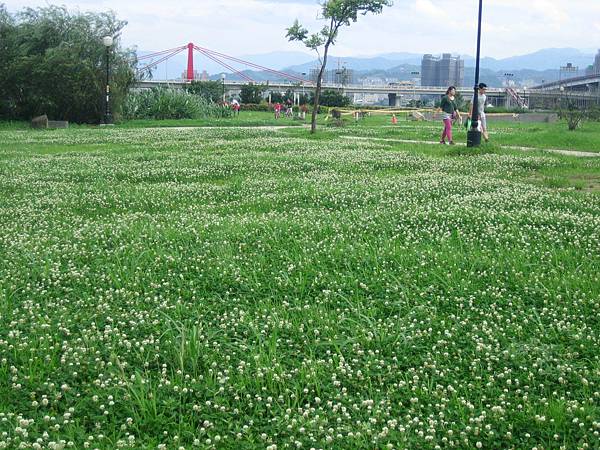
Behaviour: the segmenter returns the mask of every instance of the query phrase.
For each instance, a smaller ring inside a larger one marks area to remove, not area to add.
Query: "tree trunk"
[[[328,49],[330,44],[331,43],[327,42],[324,48],[324,53],[322,66],[319,72],[317,82],[314,99],[313,109],[311,123],[311,134],[316,133],[316,129],[317,115],[319,108],[319,102],[322,85],[322,79],[326,68],[328,53]]]

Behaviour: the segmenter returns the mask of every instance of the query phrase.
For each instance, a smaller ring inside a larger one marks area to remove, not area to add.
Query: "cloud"
[[[170,2],[152,0],[58,0],[71,9],[98,11],[112,9],[129,22],[123,34],[124,43],[146,50],[159,50],[174,47],[192,41],[200,45],[234,55],[254,54],[279,50],[305,50],[300,44],[287,42],[284,31],[297,18],[312,30],[323,25],[317,18],[319,7],[317,0],[181,0]],[[361,17],[357,23],[341,31],[334,53],[341,56],[395,52],[435,53],[448,52],[467,54],[474,54],[477,10],[473,0],[396,0],[393,7],[385,9],[382,15]],[[600,42],[600,32],[597,19],[600,15],[600,0],[486,0],[484,4],[483,55],[501,57],[525,53],[548,47],[589,47],[591,42]],[[26,7],[45,6],[49,0],[4,1],[11,12]]]
[[[416,0],[415,2],[414,9],[417,13],[422,14],[431,18],[436,19],[444,17],[445,14],[443,10],[440,9],[429,0]]]

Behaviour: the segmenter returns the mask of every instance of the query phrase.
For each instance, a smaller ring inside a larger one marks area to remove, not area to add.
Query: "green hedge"
[[[241,104],[241,108],[240,106],[241,111],[248,111],[267,112],[272,111],[272,107],[269,107],[269,105],[265,103],[262,103],[258,104]]]

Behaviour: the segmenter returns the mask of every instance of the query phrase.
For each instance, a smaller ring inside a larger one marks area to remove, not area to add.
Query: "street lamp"
[[[110,49],[113,44],[113,37],[109,36],[105,36],[102,40],[103,45],[105,46],[106,52],[106,77],[105,100],[105,105],[104,124],[108,124],[112,123],[112,116],[110,110],[110,87],[109,83],[110,77]]]
[[[564,86],[561,85],[559,88],[560,94],[560,108],[562,109],[564,102],[564,94],[565,90]]]
[[[225,103],[225,81],[226,77],[225,73],[223,73],[221,74],[222,90],[222,101],[224,105]]]
[[[478,114],[479,106],[478,90],[480,70],[480,58],[481,36],[482,10],[482,0],[479,0],[478,27],[476,61],[475,78],[474,95],[472,105],[472,124],[471,128],[467,133],[467,147],[478,147],[481,143],[481,133],[478,128],[478,124],[479,120],[475,120],[474,116]]]

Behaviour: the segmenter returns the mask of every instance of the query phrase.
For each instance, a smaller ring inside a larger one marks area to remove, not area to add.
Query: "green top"
[[[457,109],[456,103],[455,100],[451,100],[448,95],[444,95],[442,98],[440,106],[443,111],[448,114],[453,115]]]

